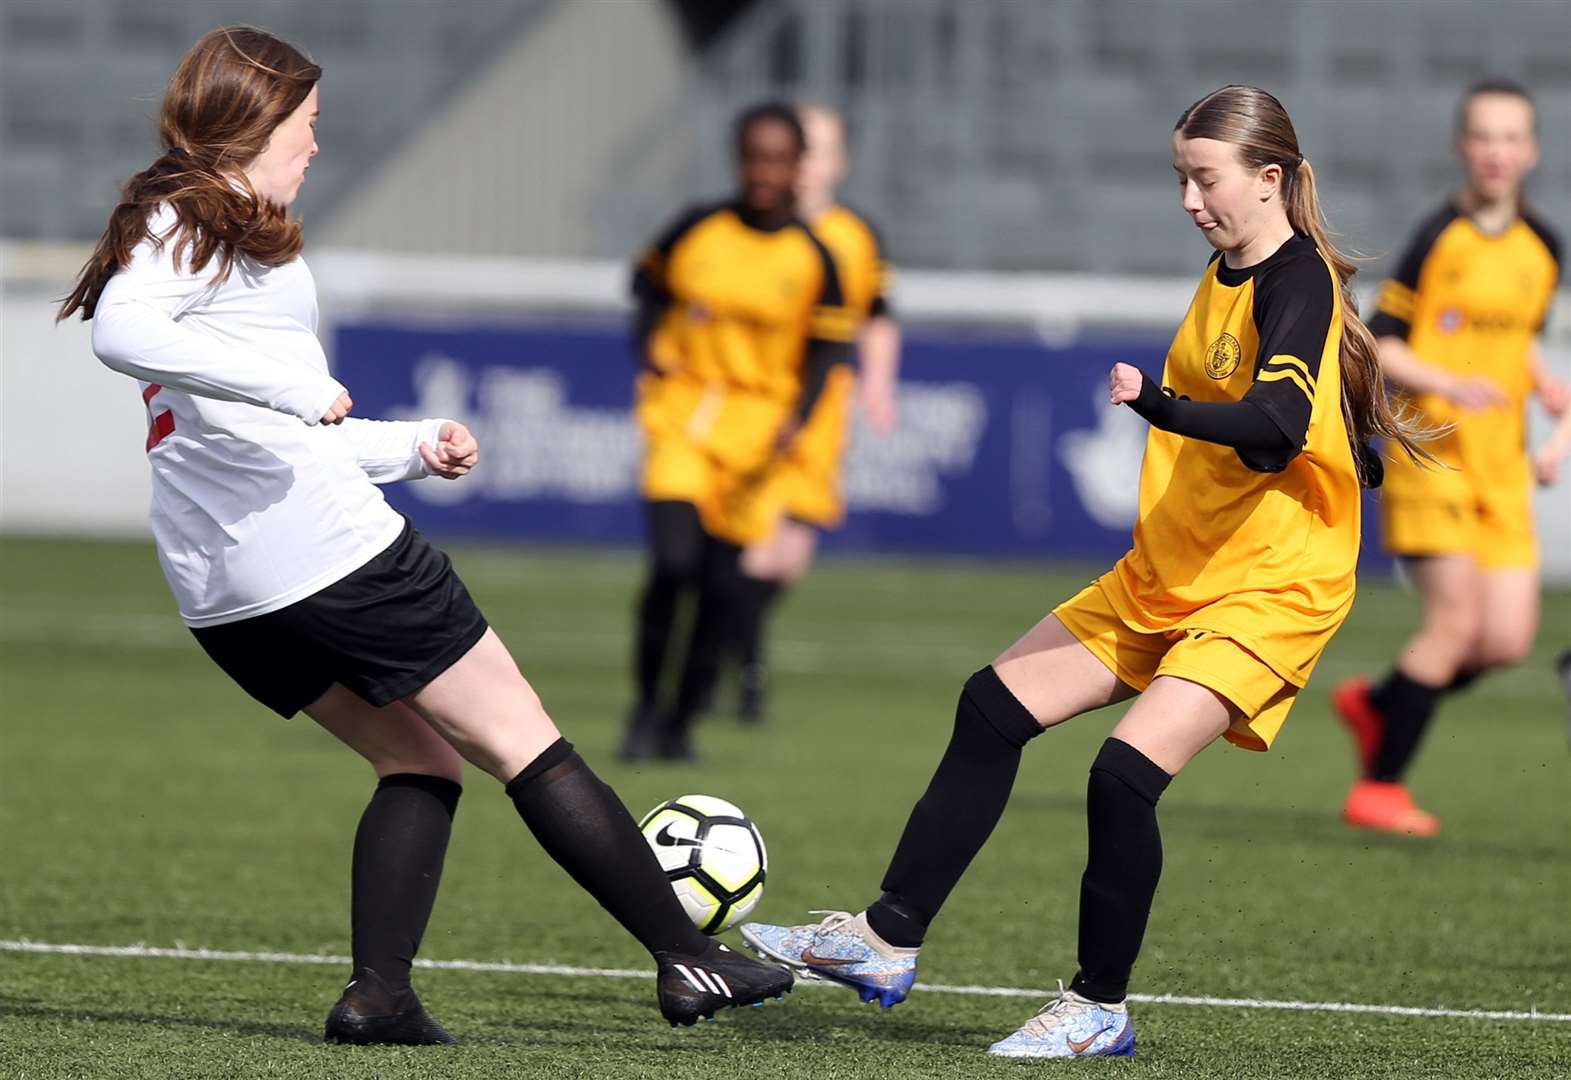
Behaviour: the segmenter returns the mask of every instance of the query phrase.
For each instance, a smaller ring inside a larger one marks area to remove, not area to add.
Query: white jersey
[[[213,267],[175,269],[170,246],[144,241],[104,288],[92,320],[92,350],[106,366],[138,379],[151,424],[146,447],[153,474],[151,524],[162,566],[187,625],[207,627],[260,615],[308,597],[360,568],[396,540],[404,524],[374,484],[424,476],[418,443],[435,444],[442,420],[382,421],[351,419],[326,427],[318,422],[345,389],[331,377],[316,332],[318,310],[314,281],[302,258],[271,268],[238,255],[227,279],[213,285]],[[149,220],[153,236],[161,236],[176,220],[167,206]]]

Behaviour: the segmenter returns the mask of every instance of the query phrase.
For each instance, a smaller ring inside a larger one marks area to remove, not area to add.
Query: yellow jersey
[[[855,321],[844,302],[834,260],[821,242],[802,222],[793,219],[772,230],[750,223],[745,208],[730,203],[689,210],[638,259],[634,288],[648,313],[642,332],[645,365],[654,373],[790,404],[801,392],[801,363],[813,339],[843,344],[854,339]]]
[[[1139,510],[1132,549],[1112,570],[1122,588],[1107,592],[1121,620],[1136,631],[1203,630],[1230,638],[1261,659],[1286,682],[1303,687],[1323,647],[1352,607],[1360,535],[1361,485],[1342,410],[1339,355],[1343,322],[1339,286],[1333,269],[1307,236],[1299,235],[1255,266],[1231,269],[1217,255],[1210,263],[1167,355],[1162,380],[1165,392],[1197,401],[1254,403],[1285,433],[1293,448],[1277,453],[1238,450],[1153,428],[1149,433],[1141,472]]]
[[[867,219],[844,205],[835,204],[814,218],[811,224],[812,230],[829,250],[834,258],[846,306],[859,324],[870,317],[888,313],[887,293],[890,271],[877,232]]]
[[[1454,425],[1454,431],[1427,446],[1443,465],[1498,483],[1511,476],[1518,487],[1527,483],[1525,406],[1533,387],[1532,342],[1547,316],[1559,275],[1560,241],[1535,215],[1523,214],[1500,234],[1487,234],[1455,204],[1448,204],[1422,221],[1394,276],[1382,283],[1377,312],[1368,325],[1375,335],[1402,338],[1422,361],[1460,376],[1488,378],[1506,394],[1509,404],[1483,410],[1463,409],[1438,394],[1409,395],[1409,401],[1433,426]],[[1410,465],[1400,453],[1391,455],[1387,494],[1400,499],[1425,488],[1435,472]]]

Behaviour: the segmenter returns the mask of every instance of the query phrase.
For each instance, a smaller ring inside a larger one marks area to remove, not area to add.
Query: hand
[[[344,392],[340,394],[328,409],[319,422],[323,425],[331,425],[340,423],[349,413],[353,407],[353,403],[348,393]]]
[[[428,473],[446,479],[455,479],[470,472],[478,460],[478,442],[464,424],[448,421],[439,429],[437,445],[433,448],[429,442],[420,443],[418,449]]]
[[[1544,408],[1554,417],[1558,417],[1565,413],[1571,402],[1571,384],[1546,374],[1538,382],[1537,390]]]
[[[1144,381],[1143,373],[1134,366],[1121,362],[1115,364],[1110,373],[1109,379],[1110,401],[1114,406],[1134,400],[1139,397]]]
[[[1468,409],[1484,409],[1509,405],[1510,400],[1501,388],[1490,379],[1483,377],[1466,377],[1454,379],[1442,392],[1444,396],[1454,403]]]
[[[896,428],[898,417],[898,408],[893,386],[886,384],[876,384],[869,381],[863,383],[861,387],[860,402],[862,410],[874,432],[881,437],[887,437]]]
[[[1545,487],[1553,486],[1558,481],[1560,464],[1558,456],[1550,452],[1548,448],[1544,448],[1535,454],[1533,460],[1535,473],[1538,484]]]

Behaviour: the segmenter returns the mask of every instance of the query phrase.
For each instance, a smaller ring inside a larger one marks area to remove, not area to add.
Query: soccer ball
[[[683,795],[661,804],[644,816],[639,826],[692,922],[705,934],[716,935],[747,915],[761,899],[767,870],[767,853],[760,831],[739,807],[725,800],[707,795]]]

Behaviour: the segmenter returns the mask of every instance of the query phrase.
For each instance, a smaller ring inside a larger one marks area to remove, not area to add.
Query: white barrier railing
[[[148,480],[141,449],[146,419],[123,379],[93,362],[85,323],[54,324],[53,308],[89,252],[80,245],[0,244],[0,531],[139,535],[145,531]],[[331,341],[331,320],[394,313],[406,318],[501,313],[613,313],[627,310],[627,265],[611,261],[453,257],[447,259],[326,250],[308,255],[321,292],[324,341]],[[965,274],[911,270],[897,275],[894,304],[908,321],[1029,328],[1058,343],[1089,329],[1120,329],[1158,335],[1172,331],[1187,307],[1195,283],[1188,279],[1066,275]],[[1564,475],[1559,484],[1540,493],[1537,516],[1548,576],[1571,581],[1571,479]],[[1561,375],[1571,375],[1571,290],[1558,295],[1544,352]],[[1539,438],[1548,422],[1535,405],[1532,421]]]

